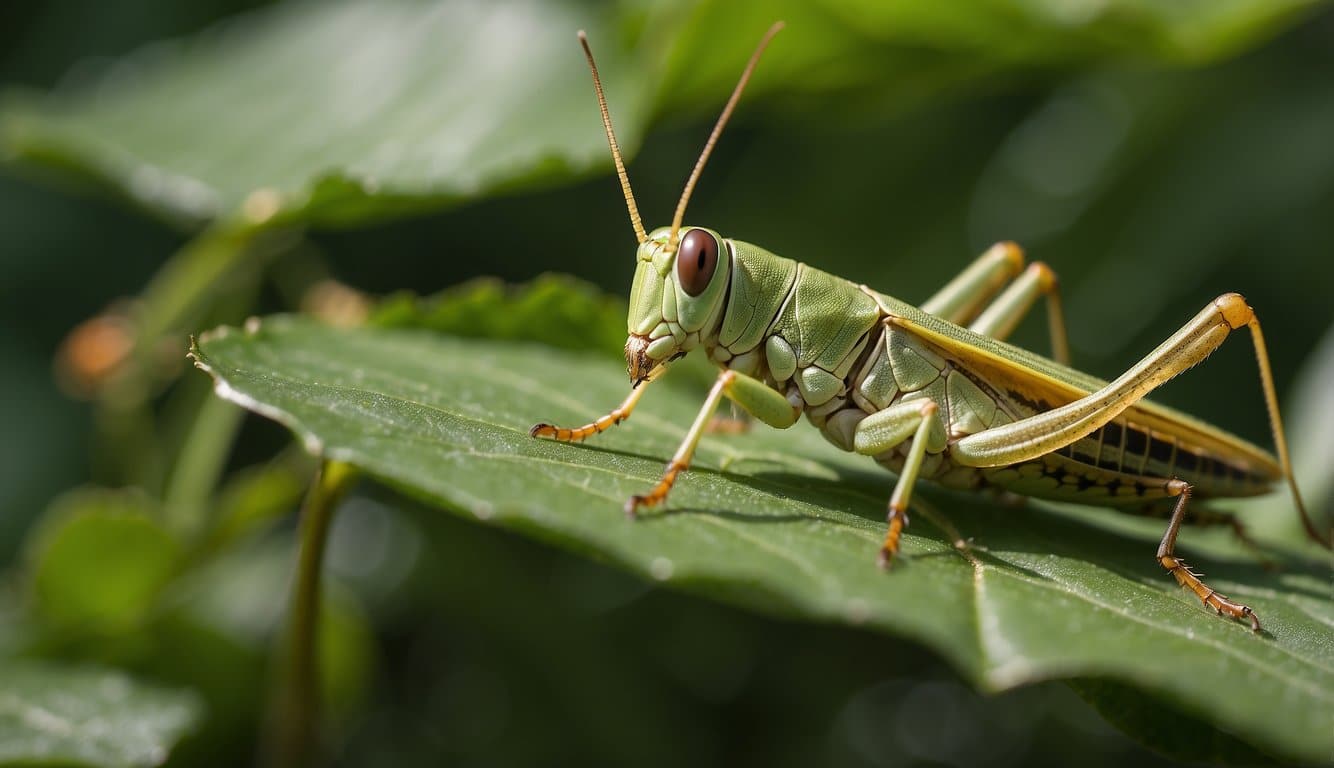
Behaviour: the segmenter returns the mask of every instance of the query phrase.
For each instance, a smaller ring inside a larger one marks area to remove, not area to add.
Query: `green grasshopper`
[[[1042,262],[1025,265],[1022,251],[1012,243],[997,243],[919,307],[705,228],[681,225],[691,192],[765,47],[782,26],[773,25],[753,53],[689,177],[670,226],[645,233],[617,143],[593,55],[583,32],[578,33],[591,70],[606,135],[639,246],[629,308],[626,356],[632,391],[618,407],[590,424],[571,429],[538,423],[531,435],[577,442],[626,420],[647,388],[672,362],[699,347],[722,369],[689,431],[654,488],[627,501],[626,514],[662,503],[685,468],[724,396],[761,422],[780,429],[792,426],[803,412],[834,446],[868,456],[899,475],[888,504],[887,527],[877,560],[885,568],[897,554],[913,487],[920,478],[960,489],[994,488],[1028,496],[1150,511],[1171,506],[1170,521],[1156,553],[1159,564],[1217,613],[1261,627],[1255,611],[1212,590],[1174,551],[1190,498],[1258,496],[1285,478],[1309,536],[1329,548],[1305,511],[1292,471],[1264,340],[1254,312],[1239,293],[1221,294],[1155,350],[1110,383],[1071,368],[1056,275]],[[1150,391],[1201,361],[1241,327],[1250,330],[1278,455],[1144,398]],[[1036,302],[1046,297],[1054,361],[1003,342]]]

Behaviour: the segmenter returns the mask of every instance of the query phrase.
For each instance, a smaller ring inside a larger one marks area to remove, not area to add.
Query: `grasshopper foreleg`
[[[1250,607],[1232,601],[1210,587],[1181,559],[1175,555],[1175,544],[1191,494],[1191,485],[1179,480],[1171,480],[1168,487],[1177,493],[1177,500],[1167,529],[1157,551],[1157,558],[1160,565],[1175,577],[1178,583],[1195,594],[1205,606],[1212,608],[1217,613],[1231,618],[1248,620],[1253,631],[1259,632],[1261,627],[1257,616]]]
[[[607,414],[588,424],[575,428],[563,428],[545,423],[540,423],[530,428],[530,435],[534,437],[545,437],[564,442],[577,442],[604,431],[620,423],[629,417],[650,382],[644,381],[636,385],[620,405]]]
[[[687,468],[697,446],[721,400],[725,396],[751,415],[776,428],[786,428],[794,424],[801,412],[781,394],[757,379],[734,370],[724,370],[715,382],[689,431],[657,483],[647,494],[634,496],[626,503],[625,512],[633,517],[639,508],[653,506],[665,500],[680,472]]]
[[[874,456],[893,449],[908,439],[912,440],[888,505],[886,534],[878,554],[878,564],[883,568],[888,567],[898,552],[901,533],[908,523],[907,511],[912,491],[927,451],[937,453],[944,449],[946,442],[945,428],[935,400],[923,399],[901,403],[869,416],[858,425],[854,437],[854,448],[857,453]]]

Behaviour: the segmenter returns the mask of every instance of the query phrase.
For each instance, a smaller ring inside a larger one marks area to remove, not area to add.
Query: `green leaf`
[[[520,287],[508,287],[495,278],[480,278],[426,299],[404,294],[391,297],[378,306],[370,322],[381,327],[421,328],[463,337],[534,341],[565,349],[606,351],[616,355],[624,344],[626,307],[623,301],[606,295],[590,284],[564,275],[546,274]]]
[[[1272,25],[1316,4],[1316,0],[1245,0],[1230,2],[1199,0],[1169,3],[1146,3],[1133,0],[1028,0],[1004,2],[977,0],[944,4],[878,2],[874,0],[822,0],[831,11],[871,36],[929,43],[942,48],[976,52],[997,59],[1088,59],[1113,54],[1199,62],[1231,52],[1271,30]]]
[[[238,18],[194,39],[160,43],[126,57],[88,83],[43,97],[15,95],[0,110],[0,159],[9,156],[87,173],[151,210],[191,222],[239,213],[259,222],[278,216],[337,223],[433,206],[580,174],[609,162],[586,70],[574,32],[585,27],[596,42],[623,142],[633,148],[646,118],[645,66],[627,54],[617,15],[591,11],[577,2],[512,1],[413,2],[409,0],[313,0],[280,5]]]
[[[714,109],[730,88],[760,35],[776,19],[784,19],[789,27],[775,43],[748,92],[749,99],[764,91],[786,100],[798,94],[815,96],[842,113],[863,113],[877,107],[895,110],[977,83],[995,82],[995,75],[1038,70],[1100,68],[1111,62],[1150,62],[1167,66],[1198,65],[1233,55],[1269,37],[1319,4],[1319,0],[1250,0],[1147,3],[1136,0],[966,0],[944,3],[921,0],[768,0],[764,2],[700,1],[673,45],[660,95],[662,111],[680,105]],[[812,112],[820,119],[829,119],[830,106]]]
[[[162,764],[180,738],[194,727],[203,711],[195,695],[184,691],[163,689],[138,682],[119,672],[89,668],[72,668],[33,662],[2,662],[0,670],[0,765],[67,764],[98,766],[153,766]]]
[[[1326,715],[1334,705],[1334,649],[1328,641],[1334,613],[1324,569],[1295,563],[1274,574],[1247,558],[1193,557],[1217,587],[1254,607],[1266,625],[1264,636],[1205,611],[1156,566],[1153,557],[1162,522],[1127,518],[1110,511],[1039,504],[1005,505],[976,496],[921,493],[900,564],[889,574],[874,567],[891,477],[864,458],[840,453],[806,427],[709,438],[674,490],[668,510],[630,523],[621,511],[624,500],[655,482],[703,397],[680,388],[655,386],[630,422],[582,446],[532,440],[526,431],[534,422],[584,423],[621,400],[628,385],[622,371],[605,358],[532,345],[460,340],[402,328],[337,331],[292,318],[272,318],[239,330],[225,327],[201,337],[194,354],[221,396],[290,426],[312,452],[357,466],[394,487],[450,510],[571,547],[654,579],[754,608],[812,620],[850,623],[917,639],[947,658],[982,689],[1000,690],[1047,678],[1105,678],[1143,689],[1267,751],[1298,758],[1323,759],[1334,746]],[[931,520],[945,516],[974,544],[971,557],[956,552]],[[1191,529],[1183,539],[1188,553],[1219,537]]]
[[[12,93],[0,105],[0,159],[47,166],[91,178],[153,212],[194,223],[239,214],[253,222],[281,219],[343,224],[434,208],[507,191],[553,183],[609,165],[585,69],[572,35],[584,27],[595,44],[622,146],[632,157],[651,115],[717,109],[763,30],[780,17],[791,25],[758,75],[754,91],[829,96],[854,111],[873,104],[898,106],[1003,73],[1055,66],[1090,66],[1115,58],[1196,64],[1230,54],[1273,34],[1316,0],[1199,0],[1166,4],[1127,0],[997,0],[951,3],[786,0],[782,2],[627,2],[608,4],[555,1],[306,0],[255,11],[189,39],[155,43],[47,95]]]
[[[419,328],[460,337],[535,342],[564,349],[597,352],[623,360],[627,306],[622,299],[601,292],[596,286],[566,275],[546,273],[520,286],[507,286],[496,278],[478,278],[426,298],[400,293],[381,302],[369,322],[384,328]],[[693,357],[678,363],[672,382],[681,383],[696,379],[711,383],[714,375],[711,365],[701,358]]]
[[[33,606],[39,616],[50,626],[94,632],[113,632],[126,629],[143,619],[160,591],[174,572],[182,551],[178,542],[149,511],[149,501],[137,493],[87,489],[68,493],[53,503],[33,534],[29,553],[32,568],[30,588]]]
[[[310,476],[314,470],[309,461],[294,453],[291,460],[275,462],[272,466],[250,467],[236,472],[217,492],[214,514],[216,525],[210,530],[205,546],[210,550],[219,550],[271,526],[297,508]]]

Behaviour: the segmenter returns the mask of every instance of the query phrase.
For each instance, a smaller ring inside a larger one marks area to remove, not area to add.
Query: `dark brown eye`
[[[679,284],[689,296],[696,297],[703,293],[708,286],[715,272],[718,256],[718,247],[716,239],[709,233],[700,229],[691,229],[683,236],[678,249],[676,264]]]

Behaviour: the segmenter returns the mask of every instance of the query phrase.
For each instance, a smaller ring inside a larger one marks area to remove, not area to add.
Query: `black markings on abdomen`
[[[1193,449],[1162,433],[1155,433],[1132,424],[1114,421],[1078,441],[1057,451],[1057,455],[1092,467],[1117,473],[1155,477],[1178,477],[1189,482],[1206,482],[1268,485],[1271,479],[1265,474]]]

